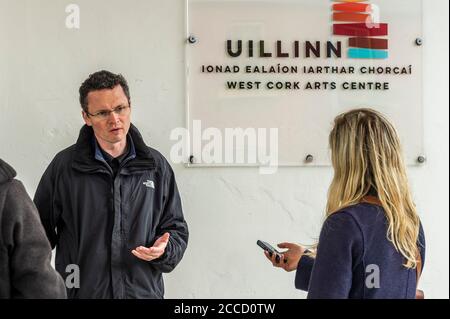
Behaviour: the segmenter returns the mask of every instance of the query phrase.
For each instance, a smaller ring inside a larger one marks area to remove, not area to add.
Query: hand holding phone
[[[289,272],[297,269],[302,256],[306,251],[305,247],[292,243],[285,242],[278,244],[278,248],[287,249],[287,250],[282,252],[278,251],[269,244],[265,242],[258,240],[256,244],[269,253],[265,255],[272,263],[274,267],[279,267]],[[277,254],[274,259],[273,254]],[[280,262],[283,257],[283,263]]]
[[[274,253],[276,256],[275,258],[277,263],[281,262],[280,261],[280,254],[282,254],[278,251],[272,246],[266,242],[259,240],[257,241],[257,245],[263,249],[264,250],[268,252],[271,257]]]

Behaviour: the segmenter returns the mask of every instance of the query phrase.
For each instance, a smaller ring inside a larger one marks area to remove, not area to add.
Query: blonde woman
[[[287,249],[279,257],[265,252],[266,256],[275,266],[290,271],[296,270],[295,287],[308,292],[308,298],[381,298],[412,299],[416,297],[416,284],[425,255],[425,237],[417,212],[411,197],[397,133],[392,124],[380,113],[370,109],[356,109],[340,115],[335,120],[329,139],[334,177],[329,188],[325,222],[322,228],[316,249],[310,249],[291,243],[282,243],[277,246]]]

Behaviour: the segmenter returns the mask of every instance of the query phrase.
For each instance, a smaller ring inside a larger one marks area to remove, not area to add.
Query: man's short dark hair
[[[130,97],[129,88],[126,79],[120,74],[115,74],[111,72],[105,70],[101,70],[90,75],[82,84],[79,89],[80,98],[80,102],[82,109],[86,112],[88,112],[88,106],[87,97],[89,92],[105,89],[112,89],[118,85],[121,86],[128,100],[128,103],[130,103]]]

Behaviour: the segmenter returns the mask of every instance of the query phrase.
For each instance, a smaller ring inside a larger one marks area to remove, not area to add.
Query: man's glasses
[[[122,116],[127,114],[130,108],[130,106],[119,106],[111,110],[103,110],[96,113],[92,114],[86,111],[86,113],[88,116],[104,120],[108,118],[112,112],[119,116]]]

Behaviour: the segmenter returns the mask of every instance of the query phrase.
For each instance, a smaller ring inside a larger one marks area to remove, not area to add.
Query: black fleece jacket
[[[16,173],[13,168],[0,159],[0,298],[66,298],[66,292],[63,280],[51,265],[51,249],[35,207],[21,182],[15,179]]]

